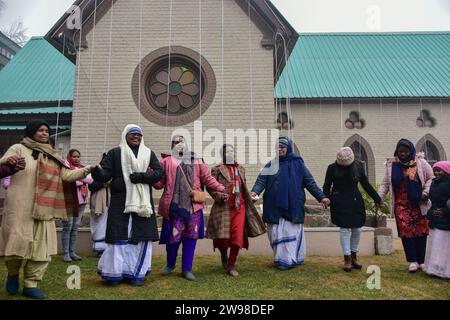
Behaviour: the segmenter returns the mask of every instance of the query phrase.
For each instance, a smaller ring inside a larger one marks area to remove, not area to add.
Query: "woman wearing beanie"
[[[348,147],[344,147],[339,150],[335,163],[329,165],[326,174],[323,191],[331,201],[331,219],[334,224],[340,227],[340,238],[344,256],[344,264],[343,269],[348,272],[353,268],[361,270],[362,266],[357,259],[357,255],[361,232],[361,228],[365,224],[366,216],[364,202],[358,187],[358,182],[375,202],[378,206],[382,203],[380,197],[370,184],[364,170],[361,162],[355,161],[352,149]]]
[[[68,215],[73,208],[73,200],[76,195],[75,181],[85,178],[91,171],[90,166],[72,170],[67,166],[62,158],[49,143],[50,126],[43,120],[33,120],[27,124],[25,131],[25,137],[21,142],[10,147],[0,162],[13,155],[24,158],[27,167],[12,176],[10,186],[7,191],[0,237],[0,257],[5,257],[5,261],[8,272],[6,287],[7,292],[12,295],[17,294],[19,286],[19,274],[22,264],[24,269],[24,284],[23,295],[35,299],[41,299],[45,297],[44,293],[36,287],[42,280],[52,256],[57,254],[57,236],[55,224],[56,219],[66,220]],[[62,182],[73,182],[68,184]]]
[[[450,278],[450,193],[450,161],[441,161],[436,163],[433,167],[435,177],[430,188],[430,197],[432,205],[426,216],[429,220],[430,234],[430,243],[428,252],[425,261],[425,268],[426,273],[443,278]]]
[[[82,259],[75,253],[78,230],[80,224],[88,201],[88,185],[93,182],[93,178],[89,175],[84,179],[76,181],[77,191],[77,196],[75,200],[78,205],[78,210],[73,212],[72,215],[68,216],[68,220],[63,223],[62,239],[63,253],[63,261],[66,262],[78,261]],[[81,153],[76,149],[70,149],[67,155],[66,164],[73,170],[85,167],[81,162]]]
[[[425,159],[423,153],[416,154],[415,148],[411,141],[402,138],[397,144],[394,154],[394,158],[386,162],[386,172],[378,193],[383,198],[390,190],[391,194],[391,211],[395,216],[399,237],[401,238],[406,257],[409,264],[409,272],[415,272],[422,268],[425,260],[426,245],[429,228],[426,216],[429,206],[428,196],[433,177],[433,171],[431,167]]]

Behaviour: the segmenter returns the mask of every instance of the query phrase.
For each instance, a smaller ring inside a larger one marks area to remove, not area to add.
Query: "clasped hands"
[[[12,155],[6,159],[6,164],[11,167],[18,171],[24,170],[26,166],[26,162],[24,157],[21,157],[17,155]]]

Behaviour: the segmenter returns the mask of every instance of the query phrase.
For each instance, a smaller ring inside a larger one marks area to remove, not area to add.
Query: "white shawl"
[[[126,126],[122,134],[122,137],[120,145],[121,151],[121,164],[123,176],[126,187],[126,200],[124,213],[135,213],[139,216],[149,218],[153,213],[150,196],[150,186],[147,184],[133,184],[130,180],[130,173],[142,173],[146,172],[150,164],[151,150],[145,146],[143,136],[139,148],[137,158],[136,157],[126,141],[127,132],[132,128],[140,128],[139,126],[132,124]]]

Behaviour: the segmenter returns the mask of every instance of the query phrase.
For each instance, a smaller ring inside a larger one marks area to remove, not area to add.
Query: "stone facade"
[[[221,1],[202,1],[200,22],[199,5],[190,1],[174,1],[172,9],[171,30],[170,34],[170,2],[164,0],[143,2],[142,15],[142,29],[140,21],[140,8],[133,0],[117,0],[114,5],[114,10],[109,10],[85,36],[89,47],[78,55],[72,131],[72,146],[81,149],[86,163],[95,163],[101,159],[102,152],[118,145],[123,128],[130,123],[140,124],[144,131],[146,144],[158,154],[169,150],[171,133],[177,128],[158,125],[147,120],[140,114],[132,95],[132,78],[138,64],[149,53],[169,45],[186,47],[202,54],[212,67],[217,81],[215,97],[211,105],[201,118],[204,132],[210,128],[225,129],[241,128],[245,130],[252,126],[252,108],[253,110],[253,127],[271,129],[275,127],[273,90],[274,86],[273,67],[273,50],[268,50],[261,45],[261,39],[269,37],[254,22],[250,23],[245,11],[234,1],[224,1],[224,44],[222,57],[222,48]],[[246,165],[249,185],[253,183],[262,165]],[[182,127],[189,130],[193,136],[193,123]]]
[[[436,147],[442,160],[446,160],[450,153],[450,137],[449,133],[450,115],[450,99],[424,100],[405,100],[399,99],[398,110],[396,101],[361,101],[360,106],[357,100],[343,102],[342,109],[339,101],[330,102],[324,101],[305,101],[291,102],[292,115],[295,125],[292,132],[294,141],[298,147],[302,156],[315,178],[319,186],[323,185],[327,166],[335,160],[338,149],[344,145],[348,146],[354,141],[358,141],[365,147],[369,146],[371,150],[366,150],[369,160],[369,176],[372,183],[381,183],[385,172],[384,164],[387,158],[392,157],[397,141],[402,138],[410,139],[419,148],[423,145],[424,139],[431,141]],[[347,129],[344,124],[351,111],[359,111],[360,115],[366,122],[364,129]],[[438,123],[433,127],[417,127],[416,120],[420,114],[421,109],[429,110]]]

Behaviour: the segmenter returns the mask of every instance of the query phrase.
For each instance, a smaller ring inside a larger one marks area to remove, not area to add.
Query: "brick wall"
[[[293,134],[294,139],[308,167],[315,177],[318,184],[322,187],[327,166],[335,160],[337,151],[353,134],[358,134],[368,142],[371,147],[375,160],[374,167],[376,182],[380,184],[385,172],[384,163],[388,157],[392,157],[397,141],[402,138],[407,138],[415,144],[426,134],[430,134],[440,142],[447,156],[450,157],[450,137],[449,133],[450,125],[450,104],[448,100],[441,104],[439,100],[423,102],[421,107],[420,102],[403,102],[399,99],[398,112],[396,103],[361,103],[360,109],[357,103],[344,103],[342,110],[342,120],[341,116],[341,106],[339,102],[334,104],[314,102],[307,103],[303,101],[292,105],[292,112],[295,123]],[[358,111],[359,108],[361,116],[367,123],[362,130],[355,129],[349,130],[344,125],[344,121],[348,118],[351,111]],[[432,128],[420,128],[416,126],[416,120],[419,116],[421,108],[431,110],[431,116],[437,120],[437,125]]]
[[[169,45],[169,1],[164,0],[152,1],[144,1],[142,30],[140,26],[140,6],[131,0],[119,0],[115,3],[111,44],[110,38],[111,10],[97,24],[93,41],[93,30],[87,34],[88,48],[79,55],[77,64],[78,78],[76,82],[71,144],[87,156],[86,162],[94,163],[100,160],[105,144],[107,149],[118,145],[123,128],[130,123],[140,124],[145,131],[145,143],[159,155],[170,147],[170,136],[174,128],[155,125],[141,116],[132,98],[131,89],[132,76],[141,58],[155,50]],[[209,128],[239,128],[248,129],[251,125],[250,99],[253,90],[254,128],[274,128],[273,85],[273,51],[264,49],[260,44],[264,34],[253,24],[249,25],[248,16],[234,1],[224,1],[224,55],[221,54],[221,1],[202,1],[202,41],[201,52],[211,65],[214,70],[217,82],[216,96],[212,104],[203,116],[203,133]],[[173,1],[171,45],[184,46],[200,52],[199,17],[198,1]],[[246,165],[249,184],[252,184],[262,165]],[[108,100],[108,84],[109,56],[111,56],[111,69],[109,83],[109,104]],[[192,124],[183,127],[192,131]],[[222,123],[222,98],[224,110]],[[253,81],[249,75],[252,68]],[[249,42],[249,33],[253,36]],[[138,40],[142,37],[141,46]],[[222,75],[222,62],[224,71]]]

